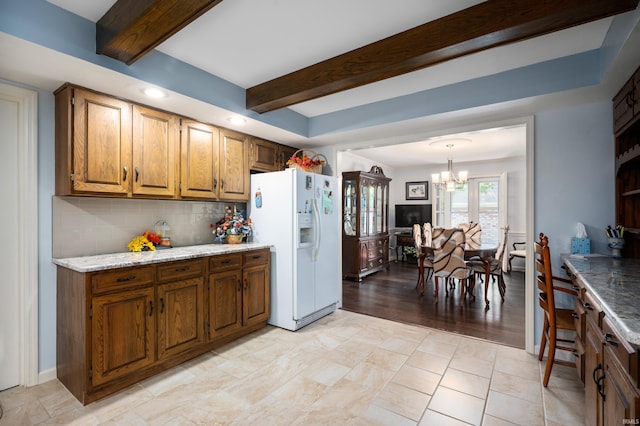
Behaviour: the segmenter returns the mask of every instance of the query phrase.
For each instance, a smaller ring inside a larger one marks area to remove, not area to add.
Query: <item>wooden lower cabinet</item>
[[[90,313],[92,337],[91,346],[91,368],[89,374],[92,386],[98,386],[110,380],[116,379],[150,365],[155,361],[155,319],[153,315],[154,289],[150,287],[137,290],[131,290],[92,298],[92,314]]]
[[[58,266],[57,287],[57,366],[58,378],[80,402],[87,404],[265,326],[269,315],[270,249],[261,249],[232,254],[95,272],[83,273]]]

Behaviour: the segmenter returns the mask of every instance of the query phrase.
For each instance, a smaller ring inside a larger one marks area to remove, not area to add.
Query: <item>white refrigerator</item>
[[[284,171],[251,175],[251,197],[249,214],[253,222],[253,242],[271,244],[271,299],[269,324],[294,331],[334,311],[339,305],[341,298],[341,230],[340,226],[341,208],[338,181],[335,177],[305,172],[295,169],[288,169]]]

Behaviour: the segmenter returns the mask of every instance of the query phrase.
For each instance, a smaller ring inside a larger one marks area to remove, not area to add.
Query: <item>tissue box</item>
[[[590,238],[581,238],[573,237],[571,241],[571,254],[590,254]]]

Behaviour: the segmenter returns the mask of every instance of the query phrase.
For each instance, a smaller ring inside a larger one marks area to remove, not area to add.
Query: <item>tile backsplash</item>
[[[216,222],[224,215],[226,206],[235,206],[239,210],[246,210],[246,203],[201,202],[197,201],[158,200],[121,199],[80,197],[62,197],[54,196],[52,202],[53,247],[52,254],[54,258],[61,258],[122,252],[127,252],[127,243],[134,237],[141,234],[147,229],[153,232],[155,223],[163,218],[171,228],[170,234],[173,246],[182,246],[208,244],[215,242],[209,225]]]

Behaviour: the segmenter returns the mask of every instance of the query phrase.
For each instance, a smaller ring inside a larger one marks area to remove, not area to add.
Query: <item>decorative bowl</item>
[[[226,236],[226,240],[228,244],[238,244],[242,243],[243,237],[244,239],[244,234],[229,234]]]

